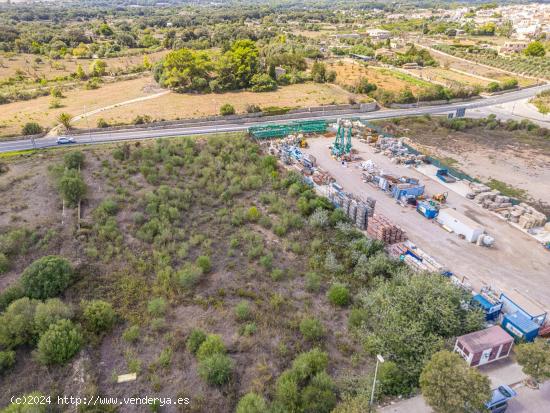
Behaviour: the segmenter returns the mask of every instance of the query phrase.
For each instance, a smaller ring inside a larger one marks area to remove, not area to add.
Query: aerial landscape
[[[550,83],[550,4],[541,1],[428,0],[366,1],[340,0],[0,0],[0,413],[93,412],[380,413],[529,413],[550,411]]]

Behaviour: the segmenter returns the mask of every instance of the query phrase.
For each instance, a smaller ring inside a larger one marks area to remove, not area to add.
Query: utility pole
[[[377,359],[372,389],[371,394],[371,396],[369,406],[369,413],[372,411],[372,405],[373,403],[375,390],[376,382],[378,367],[379,363],[384,363],[384,359],[379,353],[376,357]]]

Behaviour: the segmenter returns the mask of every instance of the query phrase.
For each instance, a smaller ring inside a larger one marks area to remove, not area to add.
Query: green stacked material
[[[278,124],[262,125],[251,127],[248,130],[253,137],[257,139],[264,139],[279,138],[287,136],[290,134],[297,134],[301,133],[305,134],[312,133],[325,133],[328,125],[326,120],[311,120],[307,121],[296,121],[285,124]]]

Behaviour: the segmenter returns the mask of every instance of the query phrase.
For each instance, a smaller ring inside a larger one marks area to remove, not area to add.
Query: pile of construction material
[[[313,171],[312,179],[315,184],[320,185],[327,185],[335,181],[333,177],[327,172],[319,168],[316,168],[314,172]]]
[[[415,164],[420,163],[426,160],[426,155],[410,153],[408,148],[404,145],[404,141],[408,138],[403,138],[382,137],[376,140],[376,148],[382,152],[385,156],[389,157],[392,163],[401,164]]]
[[[501,215],[502,215],[510,221],[518,224],[521,228],[526,229],[530,229],[538,227],[546,227],[547,223],[547,217],[542,213],[536,210],[532,207],[524,203],[521,203],[512,207],[507,211],[501,211]],[[502,214],[504,212],[507,214]]]
[[[406,241],[400,242],[390,245],[386,249],[390,256],[400,259],[416,271],[425,271],[439,273],[444,273],[445,271],[444,267],[428,254],[419,248],[413,243],[408,240]]]
[[[392,244],[406,240],[406,233],[399,227],[392,223],[389,219],[382,215],[378,214],[374,214],[369,220],[369,224],[367,228],[367,234],[372,238],[382,241],[387,244]]]
[[[521,203],[518,205],[513,205],[511,197],[501,195],[499,191],[491,190],[487,185],[476,183],[470,183],[470,191],[467,195],[468,198],[473,199],[484,208],[497,213],[509,221],[517,224],[524,229],[530,229],[545,226],[547,219],[545,215],[525,203]]]
[[[331,202],[337,207],[342,209],[347,217],[361,230],[367,229],[369,225],[369,220],[374,214],[374,210],[376,201],[370,197],[365,201],[358,199],[351,194],[336,190],[331,190],[328,195]]]

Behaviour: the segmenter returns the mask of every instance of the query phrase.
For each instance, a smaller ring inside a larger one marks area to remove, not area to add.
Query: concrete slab
[[[522,367],[510,358],[501,360],[482,366],[478,367],[478,370],[489,377],[491,381],[492,389],[502,385],[508,385],[514,387],[523,381],[527,377],[522,371]]]

